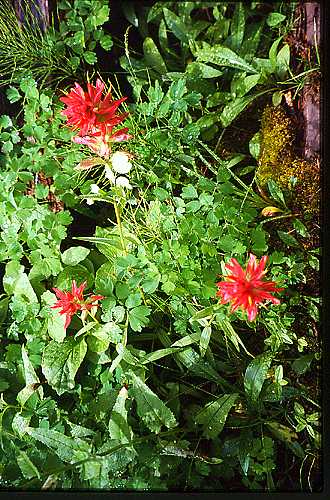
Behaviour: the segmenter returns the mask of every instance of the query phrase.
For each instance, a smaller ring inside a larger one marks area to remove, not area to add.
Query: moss
[[[261,132],[261,142],[260,155],[258,159],[257,178],[258,184],[262,189],[266,188],[268,180],[273,179],[282,189],[290,194],[291,202],[291,208],[299,212],[316,214],[319,210],[320,190],[320,179],[319,164],[317,160],[309,161],[300,158],[296,154],[294,148],[295,133],[292,121],[281,106],[275,107],[267,106],[264,111],[262,116],[260,134]]]

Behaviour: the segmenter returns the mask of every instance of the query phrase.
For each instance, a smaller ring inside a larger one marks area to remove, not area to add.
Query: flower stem
[[[126,246],[125,246],[123,234],[121,221],[119,207],[116,201],[113,201],[116,217],[118,227],[121,241],[122,248],[125,255],[127,254]]]

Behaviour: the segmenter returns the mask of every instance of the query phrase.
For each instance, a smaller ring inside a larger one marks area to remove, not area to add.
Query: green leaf
[[[66,331],[64,327],[65,323],[65,315],[59,314],[58,310],[50,309],[47,315],[47,330],[50,337],[58,342],[62,342],[66,335]],[[54,305],[57,300],[56,296],[48,290],[42,294],[41,299],[43,303],[50,306]]]
[[[277,107],[278,106],[281,104],[283,96],[283,93],[279,91],[277,91],[272,94],[272,102],[273,106]]]
[[[11,118],[7,115],[1,115],[0,118],[0,131],[2,127],[3,128],[5,129],[7,128],[11,128],[13,125]]]
[[[14,87],[10,86],[6,91],[6,95],[8,99],[11,104],[21,99],[21,96],[18,90]]]
[[[260,154],[261,137],[261,133],[260,132],[256,132],[253,136],[249,142],[249,151],[251,155],[251,156],[257,160]]]
[[[29,427],[25,430],[32,438],[42,443],[58,455],[59,458],[65,462],[74,463],[88,458],[90,451],[90,446],[88,443],[77,437],[73,438],[67,436],[60,432],[54,430],[43,428],[35,428]]]
[[[212,46],[204,42],[203,43],[203,48],[196,49],[195,54],[197,58],[197,61],[202,61],[212,63],[217,65],[227,67],[231,67],[243,71],[250,73],[259,73],[256,69],[239,56],[233,51],[228,48],[221,45],[214,45]]]
[[[80,246],[76,246],[74,247],[68,248],[68,249],[64,251],[61,257],[63,263],[69,266],[74,266],[85,259],[90,252],[90,250],[84,247]]]
[[[208,347],[211,336],[212,330],[213,329],[209,326],[205,326],[202,331],[200,338],[200,348],[201,356],[203,357],[205,354]]]
[[[95,53],[96,52],[88,51],[84,51],[83,54],[83,56],[85,60],[88,64],[93,65],[97,62],[97,57]]]
[[[5,270],[5,275],[3,279],[3,285],[5,292],[9,295],[21,296],[26,298],[30,303],[37,302],[38,304],[38,299],[30,282],[27,275],[24,272],[24,267],[17,261],[12,261],[7,263]]]
[[[71,290],[72,285],[72,281],[75,280],[78,285],[87,280],[87,288],[90,288],[94,282],[94,278],[92,274],[88,271],[84,265],[79,264],[74,266],[68,266],[62,271],[60,273],[57,278],[56,283],[56,287],[62,290]]]
[[[128,374],[132,384],[130,391],[135,399],[137,406],[137,412],[139,416],[150,430],[152,432],[158,434],[164,424],[167,428],[174,428],[177,424],[176,419],[171,411],[149,387],[138,377],[130,370]]]
[[[185,84],[186,82],[184,78],[181,78],[176,81],[172,82],[172,83],[169,88],[168,93],[169,97],[173,100],[181,99],[185,93],[186,93],[187,89]]]
[[[312,353],[310,354],[304,355],[295,360],[292,364],[292,366],[293,370],[298,374],[296,375],[301,375],[305,373],[309,368],[314,358],[314,354]]]
[[[119,392],[118,396],[112,410],[111,415],[108,426],[110,437],[113,439],[119,440],[122,443],[127,443],[131,441],[133,434],[131,429],[127,422],[127,411],[125,407],[125,403],[129,394],[127,390],[124,386]]]
[[[178,349],[176,348],[171,347],[171,348],[160,349],[153,352],[144,356],[141,360],[141,364],[146,364],[162,358],[168,355],[178,351]]]
[[[17,397],[17,401],[23,406],[24,406],[26,402],[32,394],[33,394],[36,390],[41,400],[43,397],[43,388],[39,385],[40,383],[39,379],[35,372],[34,368],[29,358],[25,349],[23,344],[21,348],[23,364],[23,369],[25,381],[25,387],[18,393]]]
[[[145,326],[149,323],[149,319],[148,316],[150,315],[151,309],[148,307],[143,305],[139,305],[141,306],[135,307],[129,311],[129,323],[131,327],[134,331],[140,332],[144,326]]]
[[[164,7],[163,9],[164,17],[166,23],[168,28],[175,36],[177,38],[182,42],[185,44],[188,44],[189,40],[187,33],[186,34],[187,29],[185,24],[181,20],[178,16],[168,9]]]
[[[108,35],[103,35],[100,40],[100,44],[103,49],[107,51],[108,51],[112,48],[113,44],[113,41],[111,36],[107,34]]]
[[[77,340],[73,337],[66,338],[63,343],[60,344],[55,341],[51,341],[46,347],[43,353],[42,362],[42,370],[48,382],[56,391],[58,395],[60,395],[74,388],[75,384],[74,378],[84,358],[87,351],[87,346],[84,339],[81,335]]]
[[[297,233],[303,237],[308,237],[309,235],[309,233],[305,225],[298,219],[293,219],[292,224]]]
[[[244,385],[245,391],[248,397],[254,402],[258,400],[263,384],[265,380],[273,358],[273,354],[269,352],[266,352],[254,358],[248,366],[245,373],[244,381]]]
[[[266,20],[267,25],[270,27],[274,27],[278,25],[286,19],[286,16],[280,13],[276,12],[271,12],[268,16]]]
[[[276,71],[280,78],[284,78],[290,66],[290,46],[286,43],[280,50],[277,55],[276,60]]]
[[[225,128],[229,126],[246,107],[258,96],[256,95],[247,96],[238,98],[228,103],[223,109],[220,115],[220,119],[222,124]]]
[[[149,68],[157,72],[162,75],[167,73],[167,68],[163,59],[159,52],[157,47],[152,38],[146,37],[143,43],[143,51],[146,63]]]
[[[287,246],[292,247],[299,247],[300,245],[296,238],[289,234],[283,231],[277,230],[277,233],[280,238]]]
[[[196,189],[192,184],[188,184],[182,188],[182,192],[181,197],[184,199],[191,199],[198,198],[198,193]]]
[[[267,184],[269,192],[271,196],[274,200],[278,202],[285,207],[286,207],[286,205],[283,193],[281,189],[278,185],[273,179],[269,179]]]
[[[36,477],[40,480],[40,475],[38,470],[37,468],[30,459],[27,454],[23,450],[19,450],[16,459],[23,476],[26,479],[31,479],[35,477]]]
[[[213,439],[217,437],[221,432],[225,424],[226,419],[230,410],[234,404],[238,396],[237,392],[232,394],[226,394],[221,397],[215,401],[207,404],[197,415],[195,419],[196,423],[203,425],[203,434],[209,439]]]
[[[245,11],[244,6],[242,2],[238,2],[235,7],[235,10],[232,19],[230,29],[231,33],[230,37],[230,44],[233,50],[238,50],[242,43],[244,37],[245,25]]]

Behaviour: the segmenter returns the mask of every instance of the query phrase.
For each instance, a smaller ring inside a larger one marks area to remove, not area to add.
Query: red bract
[[[58,299],[60,299],[50,308],[62,308],[59,312],[61,314],[65,314],[66,318],[65,324],[64,326],[66,330],[69,325],[73,315],[77,313],[80,310],[91,310],[91,308],[97,306],[97,301],[103,299],[104,297],[100,295],[93,295],[87,298],[87,300],[84,299],[83,292],[86,286],[86,282],[83,282],[78,288],[75,281],[73,279],[72,285],[71,292],[62,291],[57,288],[53,288]]]
[[[67,119],[67,124],[73,128],[79,130],[78,135],[83,136],[87,135],[95,127],[99,128],[101,132],[105,132],[105,127],[108,126],[114,127],[123,121],[128,116],[128,112],[120,115],[115,115],[120,104],[128,98],[124,97],[114,101],[110,92],[106,94],[102,101],[102,95],[104,88],[104,83],[98,78],[95,86],[88,83],[86,93],[77,82],[66,96],[59,99],[66,104],[67,108],[61,112]]]
[[[226,281],[218,282],[217,284],[218,290],[216,295],[221,297],[221,303],[223,304],[231,302],[231,313],[240,307],[247,312],[248,321],[253,321],[256,317],[258,310],[258,305],[264,301],[269,300],[274,304],[280,304],[279,300],[271,295],[271,292],[278,292],[283,290],[283,288],[277,288],[275,282],[271,281],[264,281],[263,278],[266,273],[265,266],[268,256],[263,256],[258,264],[255,256],[250,254],[248,263],[245,272],[234,257],[230,262],[224,266],[232,273],[225,276]]]
[[[133,136],[127,133],[129,129],[128,128],[124,128],[112,133],[112,126],[106,125],[103,130],[93,127],[88,135],[83,137],[76,136],[72,139],[75,143],[87,145],[92,151],[96,153],[100,156],[108,159],[111,151],[110,142],[121,142],[129,139],[133,137]]]

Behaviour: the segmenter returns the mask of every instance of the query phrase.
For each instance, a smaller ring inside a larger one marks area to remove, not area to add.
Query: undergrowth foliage
[[[319,490],[320,431],[318,318],[320,302],[317,286],[319,247],[309,244],[313,221],[292,207],[290,197],[272,177],[261,190],[256,175],[262,144],[260,131],[252,130],[242,151],[234,144],[228,153],[221,142],[236,119],[249,111],[248,105],[264,96],[274,105],[280,104],[290,70],[290,49],[283,39],[293,12],[279,4],[260,8],[259,3],[157,2],[136,12],[124,5],[124,13],[142,35],[143,56],[131,58],[127,34],[120,61],[133,88],[131,96],[122,96],[118,80],[84,76],[76,83],[56,93],[34,73],[10,79],[5,96],[22,110],[14,117],[10,113],[0,116],[0,226],[0,262],[3,272],[0,301],[0,442],[1,454],[0,485],[29,491],[54,489],[280,491]],[[83,57],[88,64],[97,64],[92,54],[98,40],[105,49],[111,49],[111,31],[91,29],[103,25],[110,15],[105,1],[59,1],[59,10],[65,11],[57,30],[49,32],[58,47],[58,62],[68,45],[71,70]]]

